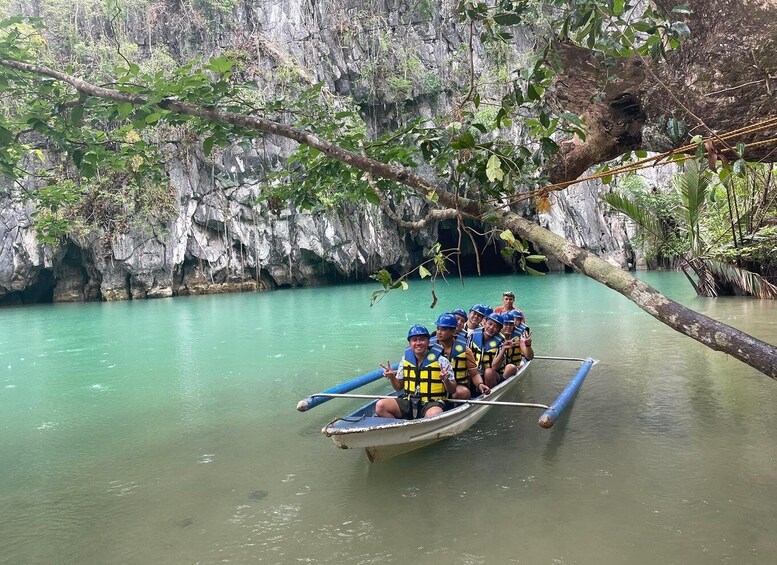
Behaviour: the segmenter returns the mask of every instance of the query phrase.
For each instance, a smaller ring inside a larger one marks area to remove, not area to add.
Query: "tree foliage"
[[[777,195],[769,184],[760,184],[754,179],[771,177],[772,165],[752,166],[735,173],[732,166],[725,166],[716,173],[695,159],[687,160],[684,170],[675,177],[674,188],[666,192],[655,189],[650,191],[638,186],[607,194],[603,197],[611,206],[633,220],[640,228],[641,241],[649,247],[654,257],[676,260],[699,295],[710,296],[733,292],[753,295],[763,298],[777,298],[777,287],[761,274],[748,269],[766,267],[765,275],[769,273],[770,258],[762,265],[752,259],[756,256],[770,257],[776,248],[765,249],[774,242],[768,239],[769,228],[763,226],[775,215]],[[755,248],[747,245],[747,250],[735,251],[746,243],[756,242]],[[752,187],[752,192],[744,195],[741,186]]]
[[[542,165],[558,151],[558,135],[585,135],[585,125],[571,112],[555,115],[542,99],[554,76],[553,40],[573,40],[613,57],[631,54],[635,48],[659,57],[682,37],[681,28],[651,10],[638,14],[628,2],[595,0],[540,3],[462,0],[457,7],[458,15],[480,42],[496,45],[505,44],[519,27],[543,22],[536,58],[504,78],[501,99],[483,99],[474,75],[453,113],[433,119],[410,121],[397,130],[371,137],[357,107],[347,98],[334,96],[319,84],[292,96],[256,97],[256,82],[242,80],[239,57],[227,54],[208,61],[194,59],[172,70],[153,70],[123,56],[121,34],[116,30],[114,58],[105,58],[98,67],[90,66],[84,77],[112,83],[118,92],[144,97],[143,105],[80,96],[51,78],[43,81],[18,71],[6,72],[0,96],[20,102],[0,126],[0,137],[10,143],[0,162],[3,174],[17,178],[30,172],[18,165],[29,149],[39,145],[70,158],[65,171],[46,167],[47,183],[69,180],[88,191],[89,179],[110,177],[109,170],[130,173],[118,183],[155,186],[164,182],[162,144],[170,140],[182,145],[201,143],[206,157],[216,148],[240,141],[249,143],[256,133],[168,111],[159,103],[170,100],[183,101],[218,110],[238,112],[248,109],[253,113],[313,133],[351,151],[416,169],[424,165],[434,177],[432,182],[487,201],[539,190],[545,182]],[[292,203],[301,208],[336,206],[346,201],[379,201],[374,190],[401,197],[406,190],[401,184],[368,178],[304,145],[268,181],[262,198],[269,203]],[[54,61],[66,54],[75,55],[68,39],[59,54],[43,40],[44,21],[17,17],[4,20],[0,58],[29,62]],[[518,144],[503,135],[519,117],[530,135],[526,143]],[[109,13],[123,8],[118,2],[105,8]],[[496,111],[483,113],[484,104]]]
[[[450,115],[428,122],[415,122],[380,137],[366,136],[358,114],[322,88],[314,88],[295,100],[277,98],[269,100],[248,95],[255,87],[241,82],[235,72],[236,59],[229,57],[191,61],[172,74],[146,72],[133,61],[115,68],[108,88],[41,65],[29,41],[40,35],[41,21],[13,18],[0,23],[0,96],[23,101],[3,114],[0,131],[4,144],[0,166],[5,174],[18,179],[30,172],[23,164],[24,156],[45,147],[69,157],[61,173],[83,190],[87,183],[117,169],[130,176],[144,168],[147,178],[162,178],[164,132],[177,131],[185,134],[173,141],[187,139],[206,154],[229,143],[249,142],[259,135],[281,135],[304,146],[284,172],[267,184],[266,198],[308,206],[324,205],[334,197],[324,189],[337,186],[337,197],[372,199],[371,193],[383,205],[386,193],[401,197],[407,189],[426,198],[435,211],[451,210],[460,216],[478,219],[532,241],[568,265],[621,292],[658,319],[713,348],[726,351],[776,378],[775,348],[685,308],[601,260],[509,211],[509,205],[527,193],[546,198],[544,172],[549,160],[554,159],[564,135],[587,136],[587,125],[572,113],[554,112],[544,98],[557,71],[556,35],[542,38],[536,60],[517,70],[500,99],[484,100],[473,78]],[[560,39],[592,47],[605,63],[636,52],[662,57],[686,35],[687,29],[650,10],[637,14],[627,2],[593,0],[569,2],[554,0],[535,7],[551,22],[547,30],[560,30]],[[457,9],[474,38],[494,42],[509,40],[512,26],[535,23],[527,2],[499,0],[491,3],[462,0]],[[504,137],[503,130],[519,120],[527,125],[534,138],[520,145]],[[292,181],[310,162],[319,177],[298,183]],[[49,165],[38,187],[62,181]],[[478,111],[485,104],[496,104],[496,113]],[[330,167],[316,151],[338,162]],[[23,31],[22,24],[32,26],[35,32]],[[131,163],[142,157],[136,172]]]

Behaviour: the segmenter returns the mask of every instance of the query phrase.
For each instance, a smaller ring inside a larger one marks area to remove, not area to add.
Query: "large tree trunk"
[[[695,12],[685,17],[692,36],[677,50],[670,52],[666,61],[654,61],[638,57],[621,60],[615,69],[606,70],[603,63],[589,50],[567,43],[558,46],[564,69],[557,77],[549,98],[557,108],[572,111],[581,115],[591,131],[585,141],[576,139],[563,142],[558,158],[549,171],[553,182],[577,177],[588,168],[632,149],[639,148],[660,152],[681,146],[696,134],[706,137],[718,135],[772,119],[772,124],[765,129],[715,143],[717,152],[740,141],[748,144],[745,156],[747,160],[777,162],[777,142],[754,145],[777,136],[777,0],[742,0],[735,2],[720,2],[713,0],[693,0],[687,3]],[[670,117],[685,120],[686,134],[681,140],[673,140],[667,135],[666,124]],[[660,0],[655,3],[668,11],[678,2],[672,0]]]

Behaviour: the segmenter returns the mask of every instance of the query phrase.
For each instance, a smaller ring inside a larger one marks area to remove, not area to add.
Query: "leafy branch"
[[[374,292],[371,296],[370,302],[371,306],[383,299],[390,291],[399,289],[406,290],[410,287],[407,281],[413,273],[418,272],[421,279],[430,278],[431,286],[432,302],[429,307],[434,309],[438,300],[434,286],[437,276],[445,279],[445,275],[448,271],[446,265],[446,261],[452,261],[451,257],[459,255],[461,251],[457,248],[441,250],[441,243],[436,243],[429,252],[430,258],[415,267],[395,280],[386,269],[382,269],[369,277],[381,283],[383,288]]]

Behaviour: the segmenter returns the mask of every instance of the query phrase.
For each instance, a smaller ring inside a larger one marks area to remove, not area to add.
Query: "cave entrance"
[[[461,240],[460,274],[458,265],[454,263],[448,267],[453,275],[478,275],[478,254],[480,265],[480,273],[484,275],[489,274],[510,274],[515,273],[517,269],[512,260],[504,257],[501,252],[504,246],[501,240],[491,234],[485,235],[474,235],[474,241],[477,246],[477,255],[472,240],[467,234],[462,234],[460,239],[456,221],[445,221],[440,224],[438,230],[438,239],[442,249],[456,248]],[[481,224],[466,222],[479,234],[487,231]]]
[[[53,273],[51,269],[41,269],[38,273],[34,283],[30,285],[23,290],[9,293],[0,298],[0,306],[36,304],[39,303],[53,303],[54,289],[56,285],[56,281]]]

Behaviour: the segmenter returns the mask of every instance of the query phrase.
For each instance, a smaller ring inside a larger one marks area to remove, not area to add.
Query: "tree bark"
[[[714,320],[673,301],[645,283],[587,251],[512,212],[498,209],[486,204],[454,195],[434,185],[413,171],[400,166],[386,164],[356,153],[345,150],[308,132],[257,117],[204,108],[181,102],[164,100],[158,105],[163,109],[198,117],[211,121],[234,125],[288,138],[317,149],[330,157],[370,174],[404,184],[424,196],[431,191],[437,193],[439,205],[458,210],[465,216],[481,220],[485,216],[497,227],[511,231],[536,243],[546,252],[571,268],[617,291],[661,322],[711,348],[731,355],[777,381],[777,348],[736,329]],[[42,66],[0,59],[0,65],[22,71],[55,78],[69,84],[82,94],[115,101],[144,105],[148,101],[141,96],[128,94],[94,85],[72,76]]]

